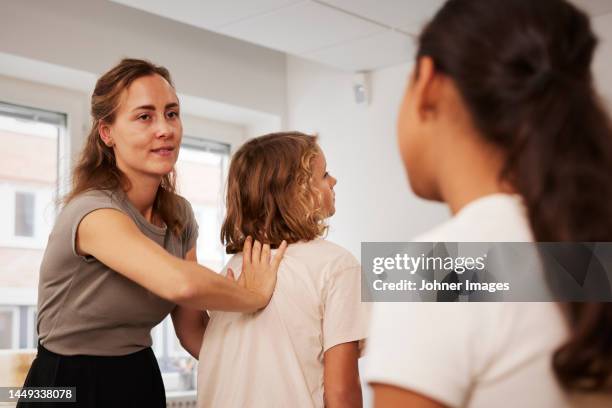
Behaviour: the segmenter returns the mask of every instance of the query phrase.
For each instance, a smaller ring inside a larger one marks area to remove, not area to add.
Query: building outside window
[[[35,216],[34,212],[35,194],[30,192],[16,192],[15,197],[15,236],[34,237],[34,220]]]
[[[8,349],[17,348],[19,339],[19,321],[18,308],[9,306],[0,306],[0,349]]]

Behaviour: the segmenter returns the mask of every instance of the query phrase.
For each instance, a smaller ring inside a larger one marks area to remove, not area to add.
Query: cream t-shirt
[[[367,333],[368,305],[361,302],[359,263],[349,252],[337,245],[322,239],[290,244],[279,268],[277,286],[269,305],[261,311],[250,314],[213,311],[205,333],[199,359],[198,378],[198,407],[242,408],[247,407],[323,407],[323,353],[335,345],[347,342],[364,340]],[[238,276],[241,270],[242,254],[237,254],[231,258],[228,264]]]
[[[495,408],[558,408],[591,405],[575,404],[558,385],[553,372],[551,362],[553,353],[568,337],[568,328],[558,304],[554,303],[377,303],[374,307],[368,344],[368,358],[365,373],[367,382],[389,384],[417,392],[452,407]],[[449,221],[415,240],[422,242],[529,242],[533,239],[524,207],[519,196],[496,194],[479,199],[466,206]]]

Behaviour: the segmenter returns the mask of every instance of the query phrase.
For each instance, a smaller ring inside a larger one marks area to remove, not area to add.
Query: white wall
[[[373,72],[371,79],[371,101],[368,107],[359,106],[354,102],[352,87],[353,75],[294,57],[287,57],[288,128],[306,132],[317,132],[320,137],[320,143],[327,157],[328,169],[339,180],[336,189],[336,215],[331,219],[329,239],[343,245],[359,257],[361,241],[405,241],[437,224],[449,216],[444,206],[420,200],[410,191],[396,146],[395,128],[397,112],[411,65],[403,65]]]
[[[99,75],[124,57],[146,58],[168,67],[173,75],[179,92],[216,101],[272,114],[282,117],[286,109],[285,92],[285,57],[282,53],[220,35],[104,0],[56,0],[50,1],[20,0],[3,2],[0,17],[0,52],[28,58]]]
[[[593,69],[595,76],[598,89],[612,113],[612,14],[606,14],[597,17],[592,20],[593,27],[600,41],[593,63]]]

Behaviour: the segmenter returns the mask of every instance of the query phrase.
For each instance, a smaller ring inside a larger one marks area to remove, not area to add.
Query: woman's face
[[[149,176],[160,178],[171,172],[177,160],[182,137],[182,125],[179,113],[179,103],[175,92],[171,85],[159,75],[152,75],[136,79],[121,95],[118,109],[116,113],[114,123],[110,125],[100,124],[100,134],[103,141],[114,149],[117,165],[128,177],[141,176]]]
[[[337,180],[328,173],[326,167],[326,160],[323,153],[319,148],[319,152],[313,159],[312,166],[313,178],[312,182],[314,188],[320,192],[322,201],[321,204],[322,209],[326,217],[331,217],[335,212],[335,193],[333,189],[337,182]]]

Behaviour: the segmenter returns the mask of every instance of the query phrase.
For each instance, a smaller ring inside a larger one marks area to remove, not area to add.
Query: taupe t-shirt
[[[178,237],[165,227],[159,227],[149,223],[127,199],[123,192],[95,190],[81,194],[69,202],[60,213],[50,236],[41,266],[38,299],[38,318],[37,327],[41,344],[50,351],[65,355],[76,355],[80,354],[106,356],[126,355],[151,346],[152,342],[150,331],[171,312],[175,304],[163,299],[111,269],[92,256],[77,255],[75,239],[78,225],[85,216],[93,211],[106,208],[119,210],[129,216],[144,235],[166,249],[172,255],[182,258],[194,246],[199,232],[190,204],[181,198],[181,205],[175,210],[183,212],[187,221],[185,231]]]

